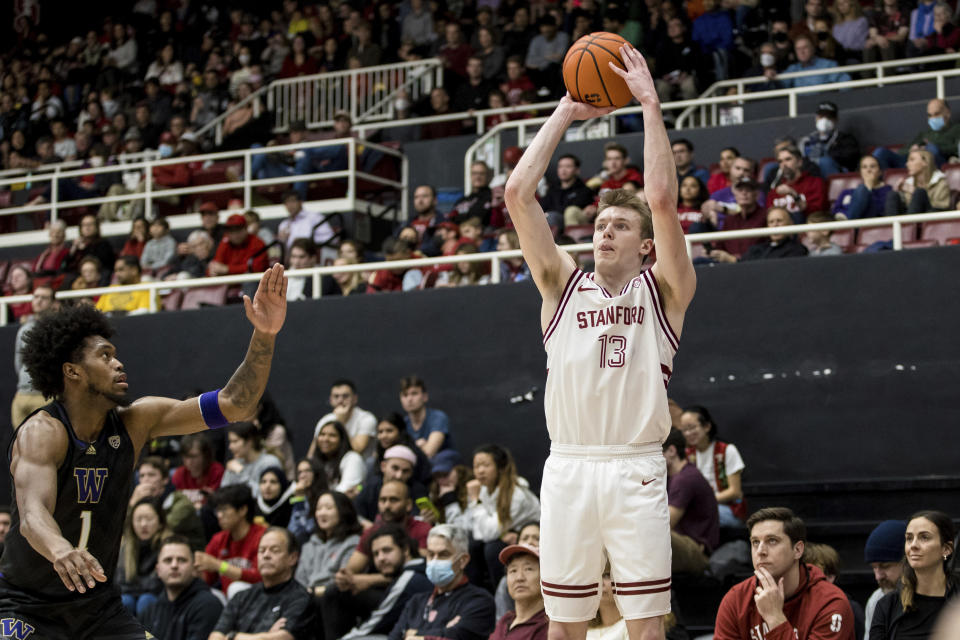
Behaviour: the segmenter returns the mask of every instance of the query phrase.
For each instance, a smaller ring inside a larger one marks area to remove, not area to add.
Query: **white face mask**
[[[410,103],[408,99],[400,98],[394,101],[394,107],[396,111],[405,111],[409,109]]]
[[[774,55],[770,53],[761,53],[760,60],[761,66],[766,67],[774,67],[776,60]]]
[[[816,123],[816,128],[819,132],[824,134],[829,133],[833,131],[835,127],[834,123],[831,119],[827,118],[817,118]]]
[[[240,64],[246,66],[250,61],[250,56],[246,54],[242,54],[238,56],[238,60]]]

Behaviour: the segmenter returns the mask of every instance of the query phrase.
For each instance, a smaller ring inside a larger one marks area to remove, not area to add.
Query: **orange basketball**
[[[620,47],[630,44],[619,35],[607,32],[595,32],[582,37],[571,46],[564,59],[562,68],[564,83],[573,100],[587,103],[599,107],[615,106],[622,107],[631,102],[632,96],[624,80],[610,68],[608,62],[612,62],[621,68],[625,68],[620,55]]]

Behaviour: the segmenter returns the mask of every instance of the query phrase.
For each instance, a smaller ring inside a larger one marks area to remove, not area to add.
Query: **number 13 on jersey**
[[[609,335],[603,334],[598,339],[600,346],[600,368],[613,367],[617,368],[624,366],[627,346],[627,341],[626,337],[618,335]]]

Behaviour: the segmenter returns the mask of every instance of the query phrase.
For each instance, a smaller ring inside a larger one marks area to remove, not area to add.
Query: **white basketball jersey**
[[[544,402],[548,432],[553,443],[580,445],[619,445],[662,442],[668,434],[671,424],[667,402],[666,387],[672,374],[672,362],[678,346],[677,337],[667,320],[660,291],[653,274],[648,270],[629,282],[618,295],[612,295],[595,282],[592,274],[578,270],[572,274],[565,287],[556,311],[544,333],[548,372]]]

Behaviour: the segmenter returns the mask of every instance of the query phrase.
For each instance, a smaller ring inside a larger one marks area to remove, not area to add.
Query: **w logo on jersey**
[[[108,474],[108,469],[104,468],[75,468],[74,472],[77,482],[77,488],[78,504],[98,503],[101,497],[103,488]]]
[[[35,628],[21,620],[13,618],[4,618],[0,620],[0,635],[5,639],[10,638],[18,640],[24,640],[33,634]]]

